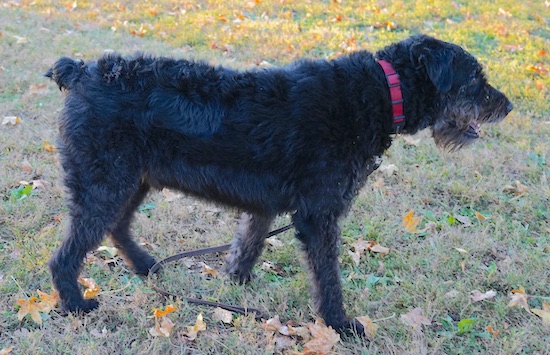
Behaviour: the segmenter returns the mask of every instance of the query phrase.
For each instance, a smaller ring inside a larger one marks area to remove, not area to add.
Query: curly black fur
[[[63,244],[50,261],[54,284],[60,295],[64,309],[71,311],[88,311],[98,306],[96,301],[83,299],[76,280],[86,253],[98,246],[107,233],[139,274],[146,274],[156,260],[132,240],[129,227],[134,212],[150,188],[171,187],[192,195],[244,210],[243,227],[235,237],[228,266],[229,272],[240,281],[248,281],[253,266],[262,250],[270,226],[277,213],[292,212],[298,238],[302,241],[311,271],[317,306],[326,323],[341,331],[362,330],[358,323],[347,318],[343,305],[338,262],[339,224],[368,175],[378,166],[377,160],[392,143],[392,108],[385,76],[376,58],[391,62],[401,78],[406,120],[402,133],[411,134],[431,126],[436,141],[444,146],[459,147],[475,138],[479,123],[499,121],[513,108],[505,96],[489,86],[477,61],[460,47],[425,36],[416,36],[383,49],[375,55],[363,50],[331,61],[303,60],[286,67],[243,72],[196,62],[138,55],[126,58],[116,54],[106,54],[95,63],[61,58],[46,75],[67,92],[64,110],[58,120],[62,161],[70,202],[70,222]]]

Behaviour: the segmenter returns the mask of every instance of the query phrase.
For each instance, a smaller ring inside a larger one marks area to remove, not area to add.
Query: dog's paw
[[[251,281],[253,276],[251,271],[242,271],[238,269],[231,269],[227,268],[226,271],[229,276],[235,283],[242,284],[247,284]]]
[[[88,313],[98,308],[99,306],[99,301],[92,299],[83,299],[77,302],[67,303],[62,304],[62,311],[59,313],[62,315],[68,315],[69,313],[78,314]]]
[[[337,326],[336,326],[335,330],[342,336],[347,337],[356,337],[354,336],[365,337],[366,334],[364,326],[356,319],[351,319]]]
[[[130,262],[131,266],[135,273],[139,275],[146,276],[149,274],[149,271],[153,265],[155,265],[157,261],[152,257],[148,255],[147,256],[147,257],[137,260],[131,260]],[[156,272],[158,272],[159,268]]]

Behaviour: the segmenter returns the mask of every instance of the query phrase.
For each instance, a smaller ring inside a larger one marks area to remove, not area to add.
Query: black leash
[[[262,313],[259,309],[238,306],[234,306],[227,304],[188,297],[166,291],[155,284],[151,279],[151,275],[158,271],[163,265],[186,257],[193,257],[213,253],[223,252],[229,250],[232,244],[224,244],[224,245],[194,250],[193,251],[183,252],[163,259],[154,264],[150,269],[148,275],[148,284],[160,294],[166,297],[174,297],[184,299],[191,304],[204,305],[214,307],[218,307],[236,313],[246,315],[251,313],[255,313],[255,318],[259,319],[264,318]],[[268,237],[271,237],[293,228],[293,223],[269,232]]]

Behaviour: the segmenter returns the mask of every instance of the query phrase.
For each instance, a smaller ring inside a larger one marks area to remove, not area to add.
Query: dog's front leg
[[[314,296],[314,305],[316,309],[324,319],[327,326],[331,326],[341,334],[363,334],[364,330],[362,325],[355,320],[350,320],[347,316],[343,304],[343,300],[338,259],[340,238],[340,231],[337,217],[331,215],[321,216],[303,216],[299,212],[294,215],[294,221],[297,231],[297,237],[303,244],[311,274]]]

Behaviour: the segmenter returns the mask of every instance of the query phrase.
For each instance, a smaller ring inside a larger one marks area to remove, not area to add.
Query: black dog
[[[61,58],[46,75],[67,91],[65,106],[59,120],[61,155],[70,202],[70,221],[63,244],[50,261],[51,271],[64,308],[69,311],[90,311],[98,306],[96,300],[84,300],[76,280],[86,253],[96,248],[107,233],[138,274],[146,274],[156,260],[133,241],[129,229],[132,216],[150,188],[168,187],[247,211],[243,226],[233,241],[228,270],[238,281],[248,281],[253,266],[261,252],[272,221],[280,212],[293,212],[293,221],[311,269],[316,306],[328,325],[342,332],[363,330],[358,322],[348,319],[343,304],[338,261],[339,223],[368,176],[378,165],[378,159],[391,144],[393,133],[413,134],[430,126],[437,144],[451,149],[462,147],[478,137],[481,123],[501,121],[514,107],[503,94],[489,85],[476,59],[458,46],[425,36],[416,36],[383,49],[375,55],[362,51],[331,61],[300,61],[287,67],[243,72],[196,62],[140,56],[125,58],[115,54],[106,54],[95,63]]]

